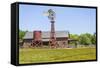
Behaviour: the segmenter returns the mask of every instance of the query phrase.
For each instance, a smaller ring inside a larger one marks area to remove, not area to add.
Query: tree
[[[85,45],[96,44],[96,35],[94,33],[93,35],[89,33],[86,33],[78,35],[76,34],[70,34],[70,39],[77,40],[77,42],[83,45]],[[71,44],[74,44],[72,41]]]
[[[79,36],[76,34],[70,34],[70,39],[75,40],[77,40],[78,43],[79,40]],[[76,41],[72,41],[74,42],[70,42],[70,44],[76,44]]]
[[[81,34],[79,38],[79,43],[84,45],[88,45],[92,43],[91,41],[91,37],[90,34],[86,34],[88,33],[84,34]]]
[[[91,44],[96,44],[96,37],[95,32],[93,35],[88,33],[86,33],[86,34],[91,41]]]
[[[79,40],[79,36],[76,34],[70,34],[70,38],[75,40]]]
[[[22,40],[26,32],[26,31],[19,30],[19,39],[21,39]]]
[[[91,42],[92,40],[92,44],[96,44],[96,35],[94,33],[92,36]]]

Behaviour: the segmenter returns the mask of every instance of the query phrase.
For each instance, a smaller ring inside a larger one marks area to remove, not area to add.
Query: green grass
[[[31,63],[36,63],[51,62],[56,62],[67,61],[71,61],[86,60],[95,60],[96,58],[96,52],[95,48],[81,48],[67,49],[38,49],[26,48],[28,49],[22,48],[24,49],[20,49],[19,54],[19,62],[20,64]]]

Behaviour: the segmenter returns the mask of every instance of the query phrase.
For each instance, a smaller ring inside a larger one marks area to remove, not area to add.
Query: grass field
[[[37,63],[50,62],[54,62],[67,61],[71,61],[86,60],[95,60],[96,58],[96,49],[94,48],[81,48],[67,49],[35,49],[29,48],[31,49],[27,48],[28,49],[22,48],[24,49],[20,49],[19,54],[19,62],[20,64],[31,63]]]

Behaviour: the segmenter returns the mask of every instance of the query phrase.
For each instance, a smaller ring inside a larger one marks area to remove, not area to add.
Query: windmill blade
[[[49,13],[47,12],[43,12],[44,17],[45,16],[49,16]]]

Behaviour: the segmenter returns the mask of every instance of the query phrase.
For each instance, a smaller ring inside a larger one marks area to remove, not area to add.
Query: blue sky
[[[46,31],[50,31],[51,27],[50,28],[51,23],[50,25],[50,19],[49,21],[48,17],[43,14],[45,12],[49,10],[47,9],[51,9],[54,10],[56,14],[55,25],[55,30],[58,31],[69,31],[70,33],[77,34],[85,33],[89,33],[94,34],[92,33],[96,32],[96,16],[95,18],[96,13],[96,9],[84,8],[67,7],[62,7],[52,6],[48,6],[32,5],[26,5],[20,4],[19,9],[19,29],[26,31],[26,30],[31,31],[37,30]]]

